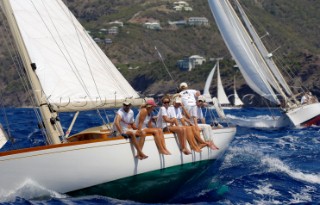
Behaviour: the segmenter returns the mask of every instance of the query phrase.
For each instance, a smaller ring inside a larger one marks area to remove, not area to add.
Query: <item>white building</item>
[[[119,21],[115,21],[108,23],[112,25],[118,25],[116,26],[123,27],[124,25],[124,23]]]
[[[206,62],[206,60],[205,58],[198,55],[194,55],[192,56],[183,58],[185,59],[179,60],[177,62],[177,66],[181,69],[179,70],[186,71],[190,71],[196,67],[196,66],[201,65],[205,62]]]
[[[119,27],[114,26],[108,29],[108,31],[109,34],[115,34],[113,35],[118,34],[119,29],[117,28]]]
[[[191,11],[193,10],[189,5],[187,2],[183,1],[177,1],[179,2],[174,2],[173,5],[173,9],[176,11],[183,11],[181,10],[187,11]]]
[[[190,17],[188,20],[188,24],[194,26],[208,26],[209,24],[209,22],[207,18],[203,17]]]
[[[157,30],[161,29],[160,23],[158,22],[147,22],[143,24],[144,27],[148,29]]]

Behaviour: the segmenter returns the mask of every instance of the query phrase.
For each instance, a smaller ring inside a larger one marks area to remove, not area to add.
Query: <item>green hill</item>
[[[209,58],[223,57],[224,59],[221,63],[221,75],[227,93],[232,93],[233,76],[237,74],[239,94],[242,95],[252,91],[248,88],[238,71],[233,68],[233,61],[221,37],[213,19],[207,0],[187,1],[194,11],[173,11],[172,6],[174,1],[168,0],[110,0],[106,1],[98,0],[82,1],[68,0],[65,2],[87,30],[91,31],[92,37],[107,38],[112,39],[112,44],[99,44],[107,55],[129,81],[135,89],[145,94],[153,94],[169,92],[174,92],[176,86],[184,80],[197,89],[202,89],[207,76],[215,62],[209,62]],[[274,55],[281,59],[280,65],[291,68],[290,72],[299,77],[298,79],[304,82],[304,85],[320,97],[319,67],[320,43],[318,35],[320,31],[319,23],[320,15],[320,1],[308,0],[241,0],[242,4],[262,37],[267,31],[270,35],[264,38],[269,51],[277,50]],[[1,56],[0,70],[10,70],[10,75],[0,75],[1,81],[9,81],[12,86],[1,83],[2,92],[10,96],[7,103],[16,105],[25,101],[26,97],[22,93],[17,76],[12,73],[8,54],[3,52]],[[189,72],[181,72],[176,65],[177,60],[190,55],[199,55],[204,57],[208,60],[204,65]],[[169,25],[169,21],[185,20],[191,17],[206,17],[209,21],[209,27],[180,26],[176,27]],[[124,27],[119,27],[119,33],[115,35],[105,34],[99,30],[111,28],[109,22],[120,21],[124,23]],[[157,31],[144,28],[142,24],[155,19],[160,22],[162,29]],[[155,48],[156,46],[163,58],[163,64]],[[212,86],[212,93],[215,94],[215,79]],[[167,67],[174,79],[172,80],[166,71]],[[15,92],[20,92],[21,96],[18,100]],[[2,51],[5,45],[1,44]]]

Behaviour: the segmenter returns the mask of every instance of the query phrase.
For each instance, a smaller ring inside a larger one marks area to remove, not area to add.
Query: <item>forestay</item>
[[[99,47],[92,39],[61,0],[9,0],[24,43],[32,62],[36,64],[36,72],[42,86],[43,91],[49,103],[54,104],[68,112],[68,105],[79,103],[85,106],[98,106],[107,103],[124,100],[127,97],[138,98],[139,96]]]

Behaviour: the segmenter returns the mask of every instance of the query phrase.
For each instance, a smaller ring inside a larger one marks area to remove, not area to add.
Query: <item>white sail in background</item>
[[[231,104],[230,101],[229,101],[222,84],[221,78],[220,76],[219,61],[217,63],[217,97],[219,101],[219,103],[223,105],[227,105]]]
[[[209,0],[209,4],[214,17],[221,34],[229,50],[233,57],[236,61],[243,76],[249,86],[256,92],[260,95],[273,102],[278,104],[280,103],[272,87],[269,83],[266,73],[267,68],[263,69],[261,68],[267,66],[264,62],[262,57],[259,53],[253,41],[241,22],[234,10],[230,4],[228,0]]]
[[[213,76],[215,72],[217,65],[216,63],[215,65],[212,69],[207,78],[206,81],[204,89],[203,94],[205,97],[206,98],[206,102],[212,102],[212,98],[210,92],[210,87],[212,82]]]
[[[31,61],[36,64],[36,72],[42,85],[43,91],[49,103],[64,107],[67,111],[68,104],[73,102],[86,104],[88,102],[93,102],[97,105],[117,100],[122,100],[129,97],[136,98],[140,97],[136,92],[108,58],[92,39],[61,0],[10,0],[14,16],[21,33],[25,46],[29,54]]]
[[[234,76],[234,106],[240,106],[244,105],[244,104],[238,95],[236,88],[236,79]]]

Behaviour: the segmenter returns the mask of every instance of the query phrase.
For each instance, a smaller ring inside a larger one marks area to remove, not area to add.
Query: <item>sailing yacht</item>
[[[268,52],[254,28],[247,17],[238,0],[234,0],[234,1],[241,16],[239,17],[235,11],[229,0],[208,0],[214,18],[226,45],[237,64],[243,76],[247,83],[256,93],[270,101],[280,106],[283,111],[283,117],[286,119],[284,124],[288,123],[292,126],[301,126],[320,125],[320,104],[316,99],[313,95],[314,102],[303,104],[297,99],[298,93],[293,92],[278,68],[272,58],[273,54]]]
[[[235,85],[235,78],[234,81],[234,101],[233,105],[235,106],[232,106],[224,89],[221,78],[220,73],[219,63],[219,59],[217,59],[217,61],[215,65],[210,72],[206,80],[206,81],[204,89],[203,94],[206,98],[206,102],[212,102],[212,98],[209,89],[211,85],[215,70],[217,70],[217,99],[220,105],[223,109],[226,109],[231,108],[229,109],[237,108],[241,107],[243,104],[237,93]]]
[[[236,79],[234,75],[234,97],[233,106],[238,107],[242,107],[244,104],[240,98],[237,92],[236,87]]]
[[[30,182],[50,190],[62,193],[73,191],[153,171],[196,162],[213,160],[218,158],[227,148],[234,136],[236,131],[235,127],[218,128],[213,130],[215,135],[211,137],[220,150],[213,150],[204,148],[201,153],[193,153],[189,155],[183,155],[180,150],[175,137],[172,133],[165,133],[165,140],[167,147],[172,154],[165,156],[159,153],[152,136],[147,136],[143,150],[150,158],[141,161],[136,158],[136,152],[129,140],[119,136],[112,136],[112,131],[107,124],[86,129],[69,137],[79,112],[87,110],[94,110],[120,107],[124,101],[129,98],[133,105],[140,105],[145,102],[136,92],[80,24],[62,0],[0,0],[1,8],[6,18],[23,65],[35,99],[35,106],[40,110],[42,127],[46,134],[47,145],[43,146],[0,152],[0,196],[5,196],[26,185]],[[75,112],[74,118],[65,132],[58,114],[62,112]]]

